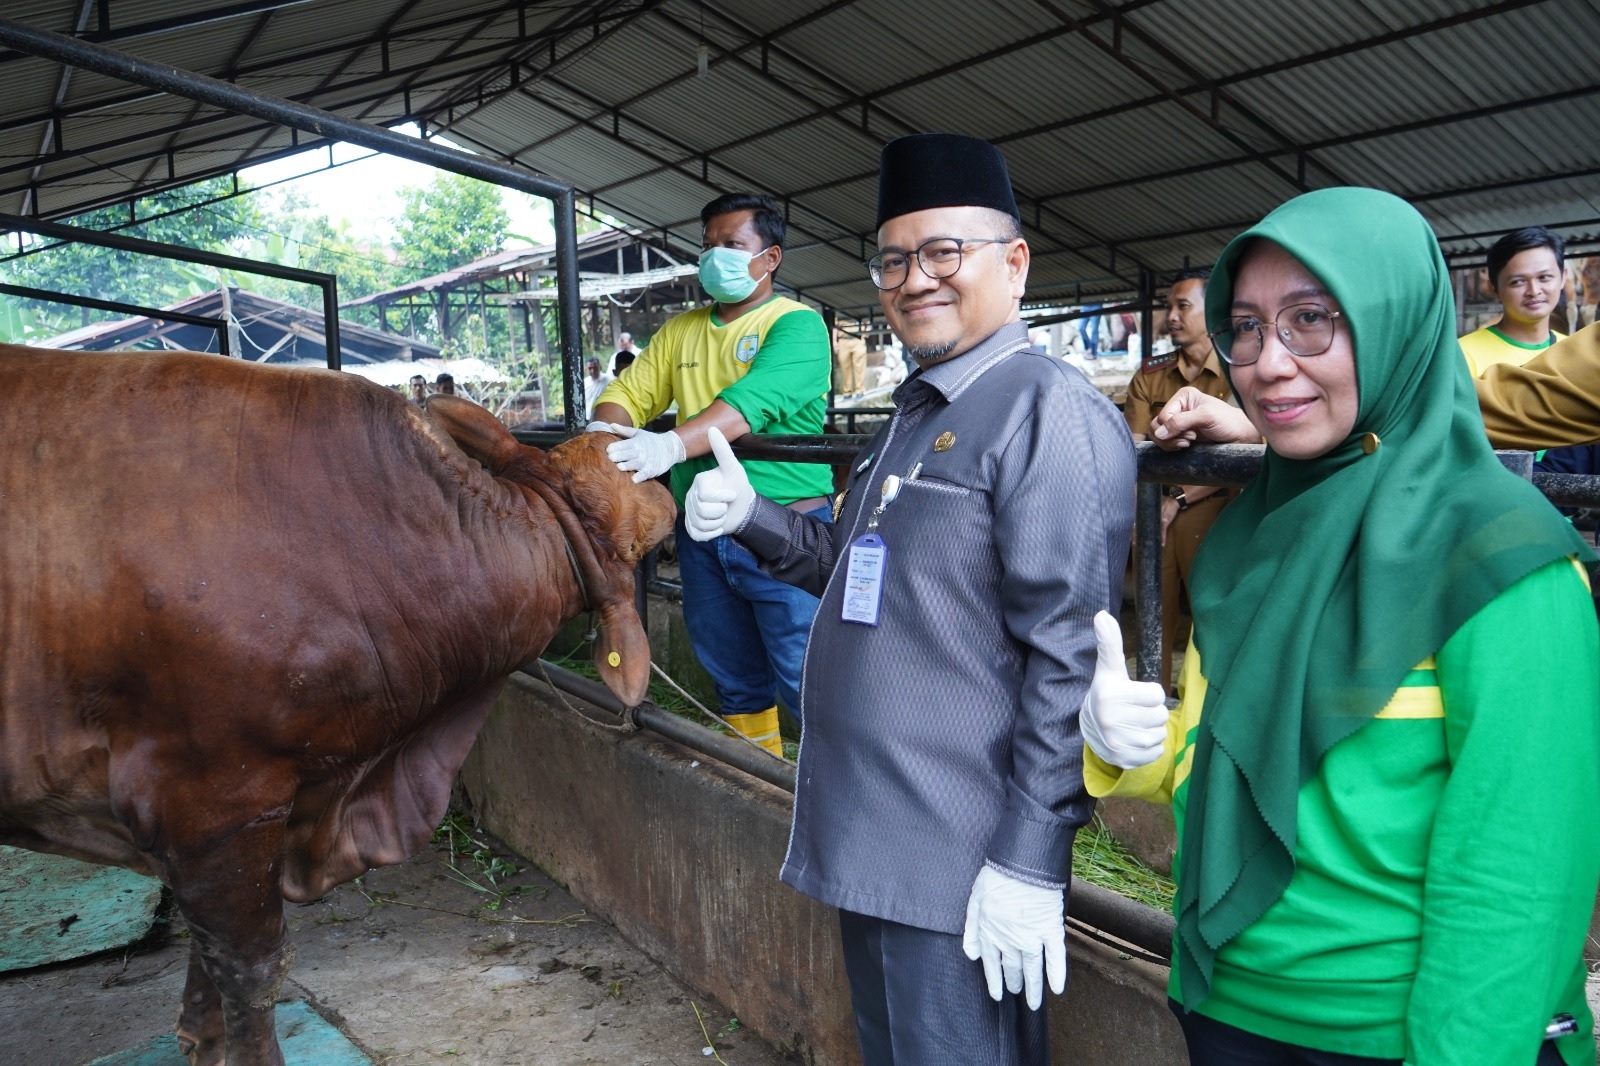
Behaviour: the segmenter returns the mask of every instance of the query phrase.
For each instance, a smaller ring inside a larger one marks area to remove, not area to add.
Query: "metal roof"
[[[755,188],[782,200],[792,231],[780,281],[812,299],[851,312],[876,306],[860,265],[873,240],[876,152],[889,137],[932,129],[978,134],[1000,143],[1010,160],[1032,249],[1029,304],[1098,299],[1133,292],[1143,268],[1160,273],[1211,260],[1229,236],[1301,190],[1339,184],[1373,185],[1409,198],[1430,218],[1447,253],[1469,258],[1510,226],[1556,223],[1580,247],[1600,247],[1600,79],[1591,53],[1600,35],[1600,0],[740,0],[11,0],[4,16],[378,124],[410,120],[473,149],[576,185],[582,200],[685,249],[698,245],[698,209],[719,192]],[[315,138],[30,56],[1,53],[0,211],[57,217],[286,154]]]

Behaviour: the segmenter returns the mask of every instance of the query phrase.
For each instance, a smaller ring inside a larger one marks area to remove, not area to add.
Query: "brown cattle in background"
[[[453,778],[509,673],[539,655],[561,622],[590,607],[600,617],[596,662],[607,685],[628,704],[644,697],[650,653],[632,601],[634,563],[669,531],[675,508],[659,484],[635,485],[603,455],[610,436],[590,433],[546,452],[519,445],[489,413],[465,400],[433,397],[425,414],[392,391],[340,372],[278,368],[195,354],[84,354],[0,346],[0,390],[7,408],[0,491],[0,843],[128,867],[162,879],[188,922],[194,942],[177,1033],[194,1063],[279,1064],[272,1005],[289,962],[281,900],[310,901],[373,866],[401,862],[426,842],[445,810]]]
[[[1572,332],[1594,323],[1600,310],[1600,256],[1591,256],[1583,258],[1569,259],[1567,264],[1569,271],[1569,287],[1573,288],[1572,301],[1576,309]]]

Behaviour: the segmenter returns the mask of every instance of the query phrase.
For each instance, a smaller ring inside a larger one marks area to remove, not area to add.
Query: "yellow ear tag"
[[[620,654],[616,651],[611,651],[607,657],[607,661],[610,666],[614,668],[620,666],[621,660]]]

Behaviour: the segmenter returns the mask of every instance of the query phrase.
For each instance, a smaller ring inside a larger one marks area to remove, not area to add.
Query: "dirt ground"
[[[374,871],[313,904],[286,907],[297,956],[279,1000],[305,999],[380,1066],[501,1066],[507,1064],[642,1066],[724,1062],[729,1066],[774,1066],[791,1061],[740,1026],[720,1005],[695,995],[605,924],[589,917],[569,894],[485,834],[457,836],[456,849],[437,842],[403,865]],[[132,949],[0,976],[0,1063],[76,1066],[169,1032],[177,1014],[188,954],[187,932],[177,916]],[[513,876],[494,866],[496,859],[524,867]],[[696,1008],[716,1050],[709,1055]]]

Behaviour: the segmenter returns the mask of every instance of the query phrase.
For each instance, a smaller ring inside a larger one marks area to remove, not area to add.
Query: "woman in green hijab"
[[[1600,643],[1584,567],[1594,556],[1537,491],[1502,468],[1487,443],[1455,329],[1449,276],[1428,223],[1404,201],[1370,189],[1327,189],[1293,199],[1226,247],[1208,286],[1207,319],[1244,413],[1267,444],[1261,474],[1219,518],[1194,565],[1194,627],[1178,710],[1165,716],[1151,687],[1098,673],[1082,714],[1090,792],[1172,801],[1179,830],[1177,925],[1170,992],[1195,1065],[1343,1063],[1499,1066],[1596,1063],[1581,957],[1600,870]]]

